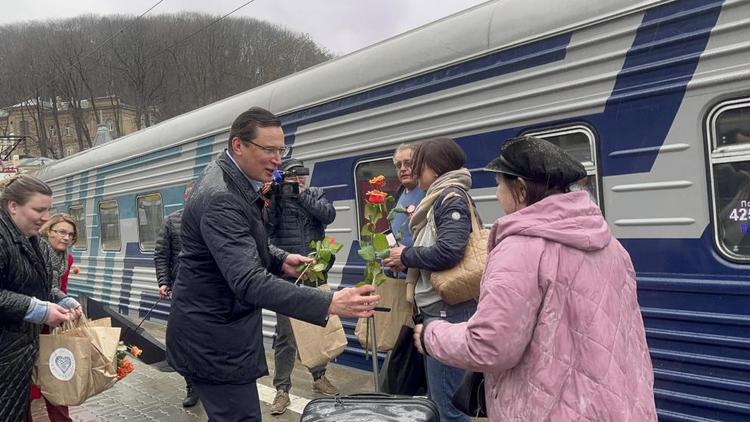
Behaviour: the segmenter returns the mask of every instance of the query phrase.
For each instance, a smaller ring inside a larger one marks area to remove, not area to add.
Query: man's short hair
[[[236,137],[242,141],[246,142],[253,141],[257,136],[257,127],[281,127],[281,122],[279,118],[269,111],[260,107],[253,107],[248,110],[240,114],[234,121],[231,127],[228,142],[228,149],[231,154],[232,140]]]
[[[413,153],[415,149],[415,145],[408,143],[402,143],[396,148],[394,152],[393,157],[394,163],[395,161],[395,155],[402,151],[409,150]]]

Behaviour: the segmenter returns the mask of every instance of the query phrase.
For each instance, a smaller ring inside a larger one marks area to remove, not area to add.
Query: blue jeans
[[[471,418],[454,407],[451,401],[465,374],[465,370],[448,366],[429,356],[425,356],[425,366],[428,388],[428,395],[438,406],[441,422],[469,422]],[[433,320],[441,319],[453,323],[467,322],[476,310],[476,302],[471,301],[453,306],[440,302],[420,309],[427,323]]]

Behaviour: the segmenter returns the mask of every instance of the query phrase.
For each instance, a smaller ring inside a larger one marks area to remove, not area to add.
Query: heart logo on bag
[[[76,367],[76,362],[73,353],[67,348],[60,347],[54,350],[50,355],[48,363],[49,363],[49,368],[52,375],[59,380],[64,381],[69,381],[75,373]]]
[[[63,373],[67,373],[70,368],[72,365],[72,361],[69,357],[65,356],[57,356],[55,359],[55,364],[61,369]]]

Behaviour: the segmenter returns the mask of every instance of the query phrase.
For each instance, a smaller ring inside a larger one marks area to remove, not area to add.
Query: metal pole
[[[380,392],[379,389],[378,374],[379,370],[378,365],[378,355],[374,315],[371,317],[369,317],[370,321],[369,328],[370,326],[370,338],[372,339],[371,344],[373,373],[374,389],[376,393]]]
[[[154,304],[140,322],[136,328],[135,331],[137,333],[139,329],[140,329],[142,325],[149,316],[151,313],[160,302],[162,298],[161,299],[161,295]]]

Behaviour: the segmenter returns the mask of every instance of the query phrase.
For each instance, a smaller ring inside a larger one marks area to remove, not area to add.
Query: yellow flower
[[[369,182],[374,188],[379,189],[385,184],[385,178],[383,175],[379,175],[369,180]]]

